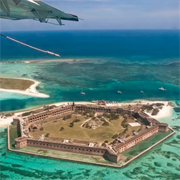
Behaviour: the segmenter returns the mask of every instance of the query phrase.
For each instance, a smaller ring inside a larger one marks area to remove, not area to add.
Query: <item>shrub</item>
[[[79,122],[80,120],[81,119],[77,119],[73,120],[73,122]]]
[[[112,120],[117,120],[119,117],[119,115],[112,113],[111,112],[109,119]]]
[[[123,134],[127,132],[126,131],[129,129],[127,127],[123,132]]]
[[[30,112],[26,112],[21,115],[23,116],[27,116],[35,112],[33,111],[28,111]]]
[[[144,110],[145,110],[149,111],[153,109],[153,107],[149,105],[145,105],[141,108]]]
[[[154,108],[151,115],[157,115],[159,112],[160,111],[156,108],[155,110]]]
[[[63,131],[64,129],[64,127],[62,127],[61,126],[60,131]]]
[[[56,107],[56,105],[48,106],[45,105],[43,108],[44,110],[48,110],[52,109]]]
[[[49,137],[50,133],[46,133],[45,137]]]
[[[105,121],[106,122],[103,122],[102,126],[109,126],[109,123]]]
[[[73,116],[71,115],[67,115],[63,117],[63,120],[66,120],[71,118]]]
[[[42,127],[40,127],[40,131],[43,131],[45,129]]]
[[[94,117],[94,115],[95,114],[91,113],[87,116],[92,117]]]
[[[73,127],[74,125],[74,123],[72,121],[69,125],[69,127]]]
[[[120,135],[116,134],[111,137],[114,139],[118,137]]]
[[[108,117],[108,114],[106,113],[103,114],[104,117]]]
[[[123,128],[127,128],[128,126],[128,124],[126,124],[126,120],[124,119],[121,123],[121,124]]]

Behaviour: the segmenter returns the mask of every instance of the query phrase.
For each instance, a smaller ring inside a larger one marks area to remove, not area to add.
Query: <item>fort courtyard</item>
[[[128,114],[121,115],[113,113],[109,113],[97,112],[90,110],[81,111],[77,110],[74,112],[67,113],[56,117],[50,117],[32,124],[30,127],[30,134],[32,138],[39,139],[54,140],[69,139],[73,139],[98,143],[100,147],[100,145],[105,145],[105,143],[112,143],[114,139],[120,136],[125,138],[125,139],[129,138],[135,134],[133,133],[138,133],[146,129],[146,125],[142,122],[139,121],[133,117],[126,115]]]

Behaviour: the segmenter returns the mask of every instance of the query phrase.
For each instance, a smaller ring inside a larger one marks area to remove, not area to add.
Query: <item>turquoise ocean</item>
[[[179,44],[179,31],[175,30],[140,30],[100,31],[59,31],[17,32],[3,32],[5,34],[34,46],[61,54],[61,61],[57,62],[42,62],[42,60],[52,60],[57,59],[50,56],[35,51],[14,43],[2,38],[0,39],[1,45],[0,57],[1,55],[0,73],[1,77],[8,77],[29,78],[37,80],[41,82],[37,89],[41,92],[50,95],[50,98],[36,98],[18,94],[1,92],[0,105],[0,111],[7,111],[24,109],[46,104],[63,101],[88,101],[104,99],[110,101],[126,102],[134,100],[144,99],[149,100],[170,100],[174,102],[180,102],[180,82],[179,77],[180,73]],[[179,153],[180,145],[180,114],[172,111],[173,117],[162,119],[162,122],[166,122],[176,130],[176,134],[124,168],[117,169],[90,165],[43,158],[32,156],[16,154],[8,151],[6,147],[6,131],[2,128],[0,134],[0,147],[1,151],[0,166],[0,178],[5,179],[95,179],[119,179],[136,179],[145,180],[156,179],[171,180],[180,179],[180,157]],[[30,61],[32,60],[39,60],[35,63],[20,63],[20,61]],[[164,87],[167,91],[159,91],[159,87]],[[80,93],[82,91],[86,93],[83,97]],[[122,95],[116,92],[121,89]],[[9,63],[13,61],[18,63]],[[143,95],[140,91],[144,91]]]

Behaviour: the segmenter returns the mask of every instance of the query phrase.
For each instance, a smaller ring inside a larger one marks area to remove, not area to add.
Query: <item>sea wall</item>
[[[116,146],[115,149],[120,153],[121,153],[130,148],[134,146],[140,142],[146,140],[148,138],[149,138],[155,134],[159,132],[159,125],[156,125],[156,126],[149,129],[136,136],[135,136],[124,143],[122,143]]]
[[[78,153],[83,154],[99,156],[102,156],[113,162],[116,162],[116,164],[119,160],[119,155],[107,150],[106,148],[93,147],[79,146],[81,145],[67,144],[62,143],[47,141],[43,141],[31,139],[27,139],[27,146],[29,146],[43,148],[57,150],[68,152]]]
[[[81,159],[77,160],[75,160],[67,158],[58,157],[43,155],[35,153],[28,151],[30,152],[26,152],[14,149],[11,149],[10,144],[10,129],[8,125],[7,130],[7,142],[8,150],[16,153],[29,154],[36,156],[38,155],[38,156],[46,158],[52,158],[59,159],[63,160],[76,162],[80,163],[84,163],[96,165],[103,166],[107,167],[120,168],[127,165],[142,155],[150,150],[157,145],[171,136],[176,132],[173,129],[169,128],[172,132],[167,136],[160,140],[154,144],[137,155],[132,158],[128,161],[127,160],[124,164],[120,165],[102,163],[94,162],[86,162]],[[119,158],[121,157],[119,156],[118,156]]]
[[[55,142],[47,141],[43,141],[31,139],[27,139],[27,146],[31,146],[35,147],[51,149],[63,151],[78,153],[93,155],[102,156],[105,154],[106,149],[104,148],[92,147],[76,145],[72,144],[68,144]]]
[[[128,161],[123,164],[122,167],[127,165],[136,159],[150,150],[154,147],[161,143],[161,142],[165,140],[174,134],[175,132],[172,128],[168,128],[171,130],[171,133],[157,142],[151,146],[140,153],[132,158]]]

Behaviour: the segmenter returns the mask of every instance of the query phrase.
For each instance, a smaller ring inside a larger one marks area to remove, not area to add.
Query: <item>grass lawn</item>
[[[30,86],[34,84],[34,82],[30,80],[19,79],[7,78],[0,78],[0,88],[4,89],[19,90],[25,90],[29,88]]]
[[[42,129],[34,132],[31,132],[31,134],[35,139],[43,134],[45,135],[49,132],[49,137],[46,139],[55,138],[73,139],[93,142],[102,143],[106,140],[109,142],[111,142],[115,139],[111,138],[116,134],[120,134],[126,129],[124,128],[123,128],[121,124],[123,120],[123,116],[119,116],[119,118],[115,120],[109,120],[106,118],[109,122],[109,124],[110,125],[97,127],[96,129],[90,128],[81,127],[84,121],[88,120],[89,118],[81,114],[73,114],[70,119],[63,120],[62,117],[48,119],[35,123],[40,127],[42,127]],[[131,127],[129,125],[126,134],[127,136],[127,134],[131,135],[133,130],[137,131],[140,127]],[[73,123],[73,127],[70,127],[70,125],[75,119],[79,119],[80,121],[79,122],[75,122]],[[133,119],[129,119],[128,118],[127,123],[131,122],[135,122],[134,121]],[[63,129],[63,130],[60,129],[64,128]]]

